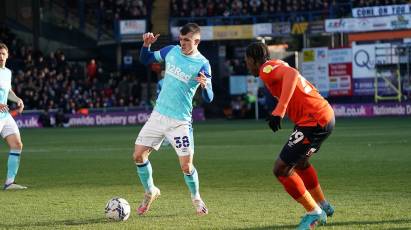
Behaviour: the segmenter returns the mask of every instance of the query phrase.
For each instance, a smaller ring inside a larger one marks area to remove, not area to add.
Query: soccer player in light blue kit
[[[5,140],[9,147],[9,155],[7,165],[7,176],[6,181],[4,185],[3,190],[13,190],[26,189],[27,187],[20,185],[15,183],[15,178],[17,174],[19,168],[21,152],[22,152],[22,143],[19,130],[17,125],[15,121],[10,114],[7,104],[7,101],[10,100],[17,103],[19,113],[23,112],[24,106],[23,100],[16,96],[16,95],[11,88],[11,81],[12,75],[10,70],[5,67],[8,56],[8,49],[6,45],[0,42],[0,133],[1,137]]]
[[[184,174],[184,179],[191,193],[191,198],[197,214],[200,216],[208,214],[208,210],[200,195],[198,173],[193,164],[194,146],[192,127],[191,123],[192,119],[192,103],[193,97],[198,87],[201,87],[203,99],[207,102],[211,102],[214,96],[211,81],[211,70],[209,62],[198,50],[198,46],[200,42],[200,27],[194,23],[189,23],[181,28],[179,37],[180,45],[171,45],[154,52],[150,52],[150,45],[156,41],[160,34],[146,33],[143,36],[143,46],[140,52],[140,61],[145,64],[156,62],[165,62],[165,73],[163,85],[152,113],[150,117],[141,130],[136,140],[133,158],[136,164],[137,172],[145,191],[144,198],[137,210],[138,215],[144,215],[149,209],[153,201],[160,195],[160,191],[154,184],[152,174],[152,167],[148,158],[153,149],[158,150],[162,142],[165,138],[171,143],[178,156],[181,168]]]

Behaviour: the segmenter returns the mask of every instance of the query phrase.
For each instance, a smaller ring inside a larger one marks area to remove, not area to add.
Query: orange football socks
[[[318,177],[316,171],[312,165],[309,166],[309,167],[303,170],[295,170],[300,177],[303,181],[306,188],[317,203],[320,203],[325,201],[325,197],[322,190],[318,180]]]
[[[310,212],[316,209],[318,206],[317,204],[311,195],[307,190],[305,186],[303,181],[298,174],[293,172],[290,176],[279,176],[278,178],[279,180],[283,185],[286,191],[298,202],[305,208],[307,212]]]

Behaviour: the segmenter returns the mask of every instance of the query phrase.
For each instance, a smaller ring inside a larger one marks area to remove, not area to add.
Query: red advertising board
[[[332,96],[352,96],[352,63],[340,63],[336,64],[329,64],[329,80],[330,84],[329,95]]]
[[[353,82],[352,78],[353,74],[352,65],[352,52],[351,48],[342,48],[338,49],[328,49],[328,61],[329,91],[329,96],[353,96]]]

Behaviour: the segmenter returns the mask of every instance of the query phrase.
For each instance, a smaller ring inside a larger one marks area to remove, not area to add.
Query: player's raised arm
[[[154,34],[150,32],[146,32],[148,33],[143,34],[143,45],[140,51],[140,61],[144,64],[149,64],[155,61],[154,52],[151,52],[150,49],[151,44],[155,43],[160,34],[158,34],[154,35]]]
[[[148,49],[151,45],[151,44],[155,43],[157,39],[160,35],[161,34],[158,34],[154,35],[153,33],[149,32],[144,34],[143,35],[143,47],[148,47]]]
[[[154,62],[163,62],[165,57],[167,54],[174,46],[170,45],[165,47],[158,51],[154,52],[150,51],[150,47],[157,39],[160,35],[158,34],[154,35],[153,33],[145,33],[143,36],[143,45],[140,51],[140,62],[146,65],[150,64]]]

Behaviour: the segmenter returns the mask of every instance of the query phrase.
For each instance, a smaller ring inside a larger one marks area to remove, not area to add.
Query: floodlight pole
[[[255,120],[259,120],[259,109],[258,92],[258,87],[257,85],[257,89],[255,93],[256,100],[255,103]],[[258,36],[255,38],[264,44],[266,44],[266,40],[270,40],[273,38],[270,36]],[[258,80],[257,83],[258,85]]]

